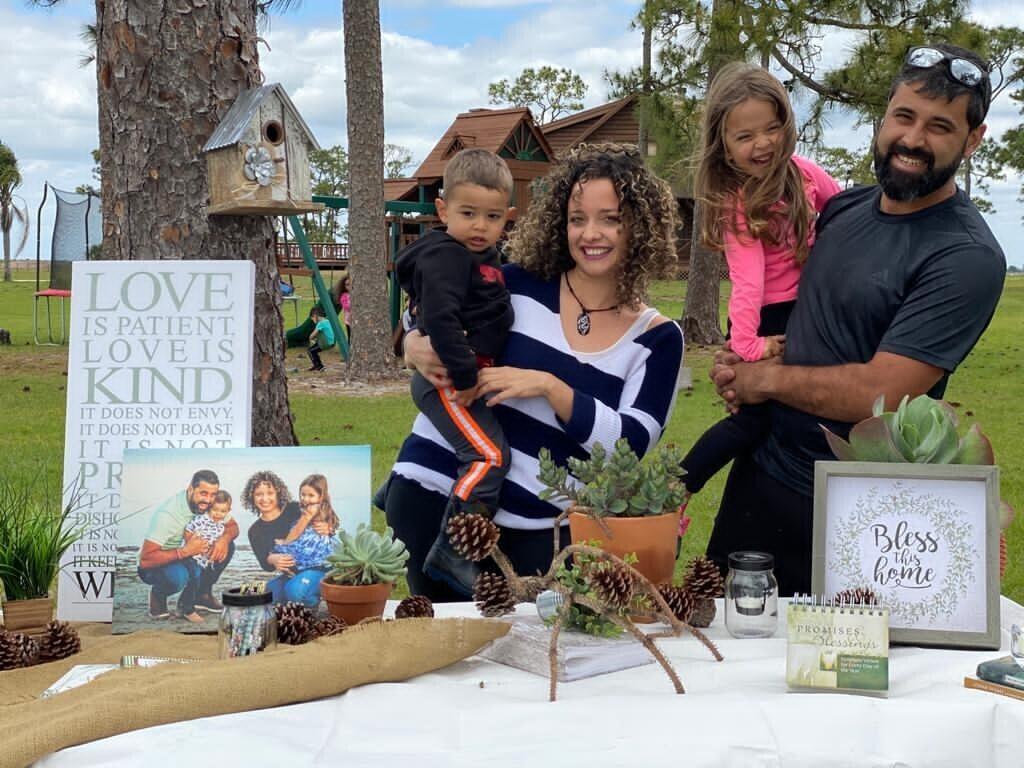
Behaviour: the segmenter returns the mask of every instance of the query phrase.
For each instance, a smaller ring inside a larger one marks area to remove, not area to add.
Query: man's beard
[[[201,510],[196,502],[192,498],[188,493],[186,497],[187,504],[190,510],[193,515],[202,514],[204,510]]]
[[[912,150],[900,144],[893,144],[883,156],[879,150],[876,141],[873,151],[873,160],[875,175],[885,195],[891,199],[902,202],[909,202],[926,196],[941,188],[955,175],[963,158],[963,149],[951,164],[936,169],[934,165],[934,155],[922,150]],[[926,166],[923,172],[914,174],[901,171],[894,168],[891,162],[895,155],[901,155],[925,161]]]

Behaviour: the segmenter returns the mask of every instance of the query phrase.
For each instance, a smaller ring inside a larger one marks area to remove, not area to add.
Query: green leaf
[[[994,453],[990,441],[981,431],[977,424],[973,424],[960,442],[955,458],[951,459],[951,463],[960,464],[991,465],[995,464]]]
[[[871,417],[854,425],[850,430],[849,441],[855,460],[864,461],[895,462],[907,461],[894,444],[890,430],[885,420],[880,417]]]

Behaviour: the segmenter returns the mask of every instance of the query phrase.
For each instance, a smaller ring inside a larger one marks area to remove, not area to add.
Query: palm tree
[[[369,382],[392,373],[395,364],[390,345],[391,330],[387,295],[383,289],[386,279],[385,265],[386,243],[382,215],[384,208],[383,175],[384,138],[381,44],[378,0],[343,0],[343,11],[350,178],[349,251],[351,255],[353,334],[355,339],[350,360],[349,377]]]
[[[3,249],[3,281],[8,283],[12,280],[10,260],[12,256],[10,235],[15,221],[20,222],[23,226],[22,240],[15,252],[15,256],[20,252],[27,238],[27,211],[24,207],[19,208],[15,200],[14,190],[22,184],[22,179],[14,152],[0,140],[0,231],[2,231]]]

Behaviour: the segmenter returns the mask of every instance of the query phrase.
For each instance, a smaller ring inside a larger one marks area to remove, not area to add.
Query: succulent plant
[[[327,559],[331,569],[327,576],[332,582],[347,585],[362,585],[394,582],[406,573],[406,563],[410,555],[404,543],[394,537],[393,530],[388,526],[382,535],[365,525],[359,525],[355,536],[339,529],[339,541],[334,551]]]
[[[905,396],[895,412],[884,411],[884,396],[878,397],[873,407],[873,416],[859,422],[851,428],[848,440],[844,440],[822,426],[829,446],[837,458],[841,460],[943,464],[994,464],[993,448],[976,423],[962,439],[957,432],[958,422],[953,408],[946,402],[922,395],[911,400]]]
[[[873,416],[860,421],[851,428],[847,441],[822,426],[827,441],[835,457],[843,461],[905,462],[912,463],[994,465],[995,459],[991,443],[975,423],[961,439],[957,430],[958,422],[953,407],[944,401],[921,395],[911,400],[905,396],[894,413],[884,411],[884,396],[880,396],[873,405]],[[1004,501],[1000,501],[1000,529],[1006,531],[1014,517],[1014,510]]]
[[[568,499],[579,506],[588,508],[593,516],[623,516],[634,517],[656,515],[677,509],[686,498],[686,490],[681,479],[685,473],[680,464],[683,454],[674,446],[664,446],[642,463],[625,438],[619,438],[610,455],[600,443],[595,443],[588,459],[569,458],[565,467],[556,465],[548,449],[544,448],[539,451],[540,472],[537,479],[548,487],[539,494],[541,499]]]

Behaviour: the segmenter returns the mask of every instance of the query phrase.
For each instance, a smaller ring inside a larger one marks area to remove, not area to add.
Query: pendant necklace
[[[591,309],[586,308],[573,289],[569,280],[567,271],[565,277],[566,284],[569,291],[572,296],[579,305],[581,310],[576,320],[576,328],[579,335],[584,336],[588,335],[591,329],[591,323],[590,314],[597,312],[604,312],[618,309],[619,303],[608,307]]]

